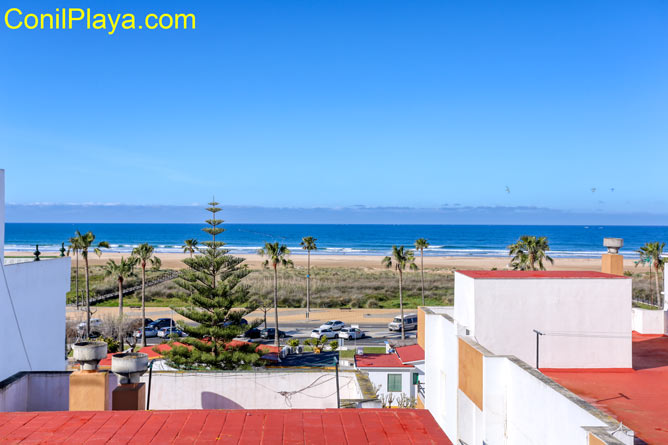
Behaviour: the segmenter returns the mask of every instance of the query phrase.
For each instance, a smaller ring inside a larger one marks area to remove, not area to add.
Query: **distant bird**
[[[594,187],[592,189],[591,187],[591,192],[594,193],[595,193],[597,189],[598,188]]]
[[[610,188],[610,191],[613,192],[615,191],[615,188]]]
[[[506,193],[510,194],[511,191],[510,190],[509,186],[506,186],[505,189]]]

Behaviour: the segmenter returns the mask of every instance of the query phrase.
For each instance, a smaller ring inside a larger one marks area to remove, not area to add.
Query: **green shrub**
[[[334,340],[330,342],[329,345],[332,351],[336,351],[337,350],[339,346],[339,342],[336,340]]]

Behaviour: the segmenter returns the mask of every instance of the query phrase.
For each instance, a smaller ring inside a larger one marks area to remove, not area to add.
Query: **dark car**
[[[260,336],[264,339],[270,339],[275,337],[275,328],[268,328],[262,330]],[[278,333],[279,334],[279,338],[284,338],[286,335],[284,331],[279,330]]]
[[[144,321],[144,326],[148,326],[150,324],[154,322],[155,321],[150,318],[145,318]]]
[[[261,330],[257,328],[251,328],[244,332],[243,336],[248,338],[251,339],[260,338],[261,336]]]
[[[170,318],[160,318],[148,324],[147,327],[152,327],[158,330],[163,329],[161,328],[176,326],[176,323]]]
[[[248,321],[246,319],[242,318],[237,322],[233,320],[231,320],[226,321],[221,325],[224,327],[235,325],[241,326],[245,326],[248,325]]]

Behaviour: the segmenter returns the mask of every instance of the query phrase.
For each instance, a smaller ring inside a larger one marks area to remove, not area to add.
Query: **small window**
[[[413,385],[417,385],[419,381],[419,374],[417,373],[413,373],[412,376]]]
[[[402,390],[402,375],[400,374],[388,374],[388,391],[391,392],[401,392]]]

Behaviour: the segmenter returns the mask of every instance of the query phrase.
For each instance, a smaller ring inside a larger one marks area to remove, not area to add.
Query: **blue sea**
[[[267,241],[284,243],[296,254],[304,254],[299,245],[302,236],[312,236],[317,238],[318,251],[314,254],[363,255],[386,255],[393,245],[413,246],[415,239],[422,237],[429,240],[431,247],[424,252],[427,256],[474,256],[491,257],[507,255],[507,247],[523,234],[549,237],[552,257],[570,257],[595,258],[606,250],[602,245],[604,237],[624,237],[625,245],[621,252],[632,259],[637,249],[647,241],[668,241],[668,226],[532,226],[474,225],[365,225],[275,224],[225,224],[226,231],[220,237],[234,254],[254,253]],[[159,252],[182,252],[183,240],[193,238],[203,241],[210,237],[201,230],[205,226],[198,224],[110,224],[88,223],[71,224],[57,223],[6,223],[6,249],[31,252],[38,243],[42,252],[55,251],[74,234],[75,230],[94,232],[98,241],[108,241],[115,252],[130,252],[134,246],[144,242],[152,243]]]

